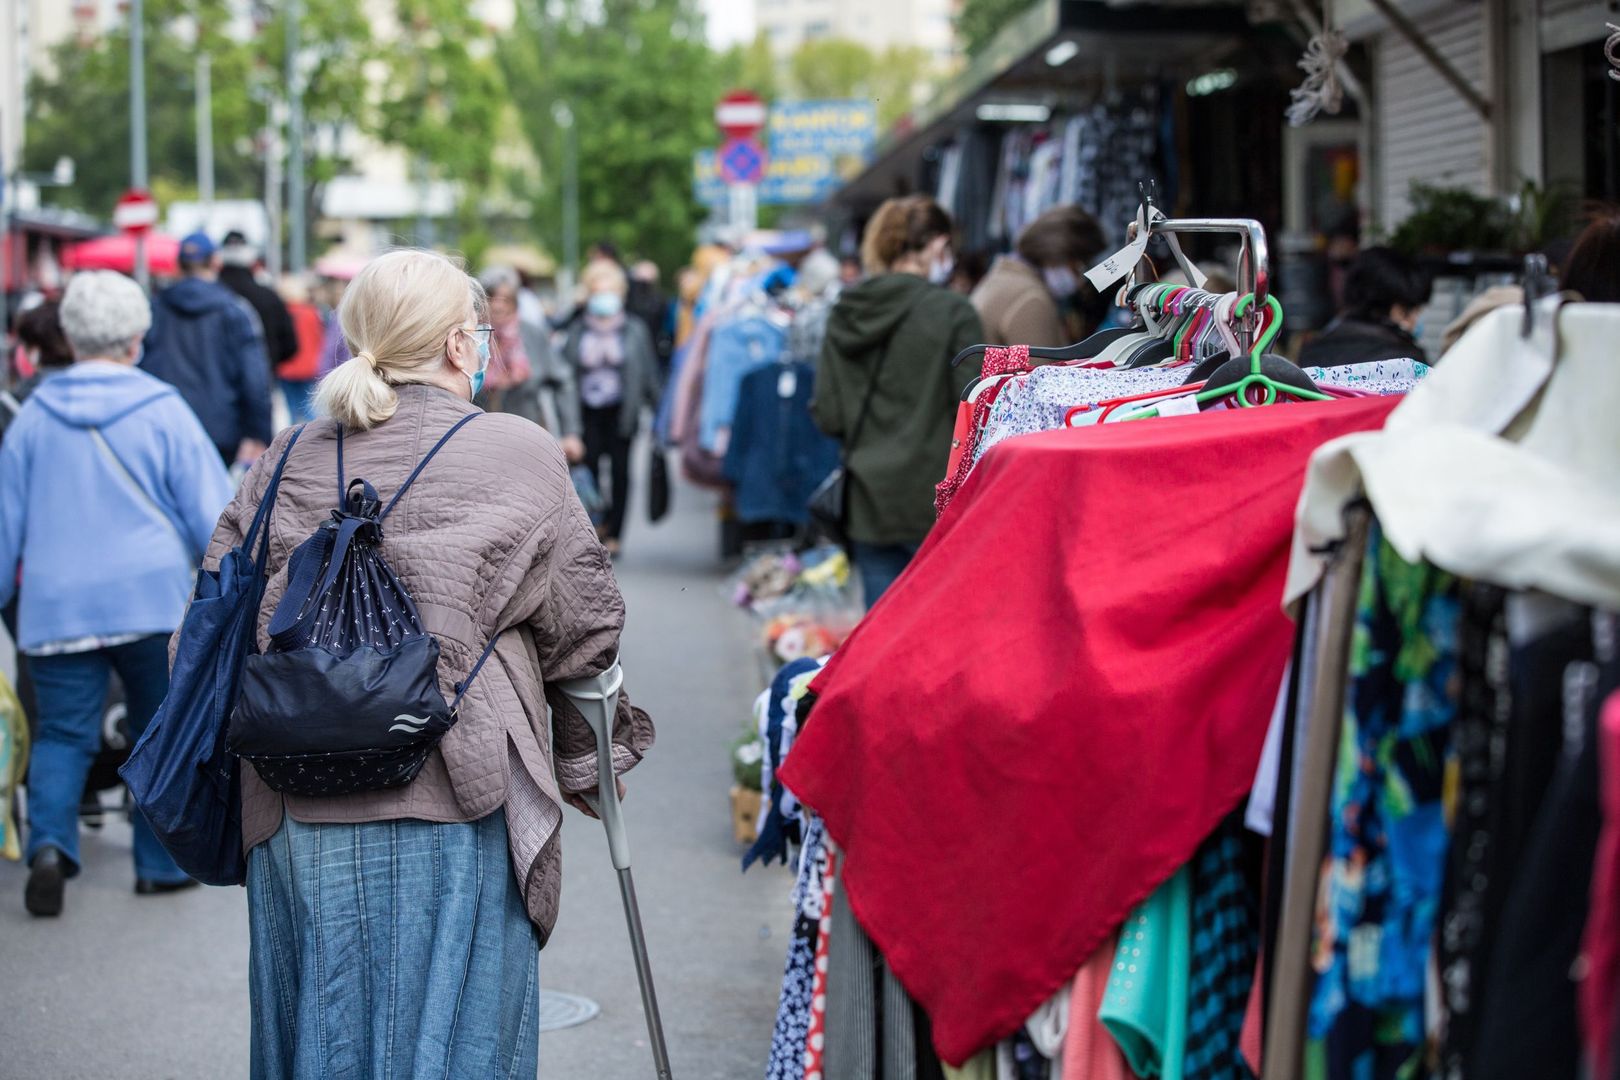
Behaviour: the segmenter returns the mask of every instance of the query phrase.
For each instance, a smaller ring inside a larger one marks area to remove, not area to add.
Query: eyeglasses
[[[494,328],[489,324],[480,324],[470,330],[464,327],[460,328],[466,333],[475,337],[475,344],[482,347],[490,344]]]

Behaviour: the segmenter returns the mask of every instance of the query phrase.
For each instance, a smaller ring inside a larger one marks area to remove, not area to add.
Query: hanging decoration
[[[1323,112],[1336,116],[1342,109],[1344,94],[1339,75],[1339,67],[1350,46],[1346,37],[1334,27],[1330,1],[1324,7],[1321,30],[1308,41],[1305,55],[1297,64],[1306,74],[1305,82],[1291,91],[1291,103],[1286,114],[1289,124],[1295,127],[1305,126]]]

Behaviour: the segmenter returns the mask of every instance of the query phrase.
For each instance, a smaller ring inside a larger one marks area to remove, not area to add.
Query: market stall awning
[[[1185,78],[1218,65],[1223,54],[1240,45],[1250,26],[1242,3],[1163,0],[1157,3],[1111,2],[1107,0],[1041,0],[1009,24],[952,83],[895,127],[879,144],[870,166],[840,189],[833,202],[853,210],[907,191],[927,150],[962,128],[979,121],[981,112],[1015,119],[1029,111],[1082,107],[1107,91],[1166,77]]]
[[[113,270],[127,274],[134,274],[135,252],[135,241],[133,237],[121,234],[100,237],[70,246],[63,253],[63,268],[70,271],[91,270]],[[150,233],[146,239],[148,265],[153,274],[171,276],[179,274],[178,256],[180,240],[165,233]]]

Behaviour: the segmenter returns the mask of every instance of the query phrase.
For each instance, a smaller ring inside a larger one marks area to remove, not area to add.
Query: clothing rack
[[[1266,308],[1271,276],[1268,245],[1264,227],[1255,219],[1187,218],[1181,219],[1153,218],[1151,196],[1147,196],[1148,226],[1150,234],[1204,234],[1237,235],[1242,239],[1243,245],[1238,267],[1237,294],[1254,293],[1255,299],[1249,314],[1243,318],[1237,329],[1238,340],[1245,349],[1252,347],[1260,324],[1260,312]],[[1134,241],[1137,236],[1137,223],[1133,222],[1128,229],[1128,239]]]

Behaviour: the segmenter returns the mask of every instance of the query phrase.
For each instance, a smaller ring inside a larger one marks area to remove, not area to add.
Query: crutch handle
[[[599,675],[558,682],[557,687],[575,706],[592,729],[597,747],[599,783],[597,797],[587,800],[603,822],[608,837],[611,859],[616,870],[627,870],[631,864],[630,850],[617,789],[617,778],[613,762],[612,743],[613,723],[624,678],[621,663],[616,657],[610,667]]]

